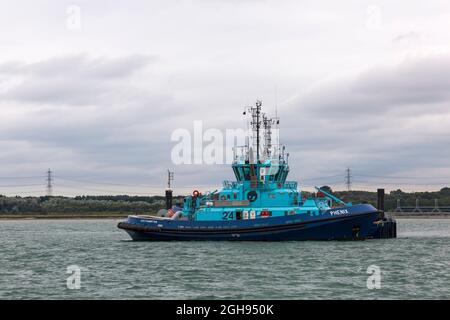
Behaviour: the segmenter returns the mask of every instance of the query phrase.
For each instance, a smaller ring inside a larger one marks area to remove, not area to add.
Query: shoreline
[[[0,221],[5,220],[65,220],[63,219],[69,220],[98,219],[96,220],[109,219],[126,219],[129,215],[133,215],[131,212],[126,214],[59,214],[20,214],[14,215],[10,214],[0,215]],[[391,217],[398,220],[407,219],[450,219],[450,213],[434,213],[430,214],[422,213],[400,213],[386,212],[386,216]]]
[[[413,213],[407,212],[403,213],[399,212],[385,212],[386,216],[396,219],[446,219],[450,219],[450,213]]]
[[[115,214],[107,215],[92,215],[70,214],[49,214],[47,215],[0,215],[0,221],[5,220],[64,220],[64,219],[68,220],[99,219],[99,220],[104,219],[123,219],[127,218],[129,214],[121,214],[113,215]]]

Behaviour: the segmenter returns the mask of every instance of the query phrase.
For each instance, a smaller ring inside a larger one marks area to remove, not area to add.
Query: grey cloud
[[[18,88],[24,88],[23,83],[10,90],[23,98],[15,100],[24,116],[22,124],[5,122],[0,128],[2,139],[10,146],[17,142],[17,146],[4,155],[3,161],[16,164],[8,166],[17,171],[24,167],[49,167],[63,175],[93,175],[92,180],[105,181],[164,184],[164,171],[169,168],[177,172],[177,186],[205,186],[220,185],[220,180],[233,178],[228,166],[173,166],[170,157],[171,146],[170,133],[175,128],[192,128],[192,120],[205,119],[205,129],[213,125],[223,129],[237,124],[230,114],[222,118],[217,115],[228,112],[221,107],[209,106],[209,113],[203,112],[204,107],[193,106],[167,95],[154,93],[151,87],[146,90],[136,87],[125,78],[116,78],[112,81],[82,73],[79,78],[84,85],[72,87],[53,96],[51,88],[66,88],[69,82],[55,83],[56,77],[36,77],[34,73],[23,73],[25,81],[30,87],[47,88],[48,95],[37,101],[46,103],[41,107],[36,102],[37,94],[28,96]],[[371,174],[398,174],[403,172],[426,171],[430,164],[447,169],[450,151],[441,147],[447,140],[449,127],[445,115],[449,113],[447,92],[448,75],[439,75],[438,65],[446,71],[448,59],[438,58],[410,61],[399,66],[379,68],[330,83],[317,84],[314,89],[304,93],[287,105],[280,107],[282,126],[282,142],[286,143],[291,154],[291,178],[299,180],[337,174],[349,166],[354,170]],[[313,181],[319,184],[340,185],[343,177]],[[27,150],[35,150],[40,159],[31,160],[26,158]],[[437,115],[441,123],[429,123],[429,115]],[[93,91],[86,100],[76,98],[89,90]],[[241,108],[234,108],[228,111],[239,116]],[[402,113],[400,118],[390,117],[393,111]],[[12,69],[21,64],[4,64]],[[423,129],[424,124],[433,126],[427,131]],[[2,108],[9,109],[4,99]],[[418,91],[424,99],[417,99]],[[45,74],[41,68],[38,74]]]
[[[0,65],[0,72],[6,72],[12,74],[18,74],[27,73],[34,76],[53,77],[81,76],[89,78],[109,78],[107,79],[127,77],[131,75],[135,72],[141,70],[157,60],[156,56],[141,55],[136,54],[113,58],[107,57],[92,57],[87,54],[83,53],[81,54],[67,55],[54,57],[41,61],[27,64],[19,61],[6,62]]]
[[[324,176],[341,172],[348,166],[359,172],[377,175],[409,175],[414,171],[416,176],[436,176],[429,172],[438,167],[449,171],[450,150],[444,147],[448,142],[450,131],[450,56],[436,56],[412,61],[406,61],[398,66],[375,68],[352,77],[341,78],[331,82],[316,84],[314,89],[302,94],[280,110],[283,122],[282,136],[292,155],[293,175],[299,177]]]
[[[78,105],[111,103],[122,97],[129,97],[133,94],[128,87],[124,87],[124,81],[137,72],[142,71],[156,59],[152,56],[134,55],[118,58],[91,58],[84,54],[55,57],[44,61],[28,64],[17,62],[11,62],[0,65],[0,74],[25,78],[20,83],[4,93],[0,95],[1,100],[68,105]],[[115,95],[115,99],[111,99],[111,95]],[[138,90],[133,88],[134,92]]]
[[[450,55],[425,58],[418,60],[407,61],[395,67],[383,67],[373,68],[349,79],[340,79],[316,87],[299,98],[293,105],[301,105],[304,110],[317,114],[332,114],[336,117],[363,117],[369,114],[376,115],[400,109],[405,111],[422,114],[426,112],[441,112],[448,107],[447,103],[450,96]]]
[[[171,115],[176,113],[169,111],[178,107],[169,95],[153,92],[152,87],[146,88],[138,87],[130,79],[137,72],[145,68],[153,60],[134,55],[121,58],[89,58],[84,55],[77,55],[57,58],[31,64],[16,62],[6,63],[0,66],[0,73],[20,77],[20,83],[13,82],[8,91],[0,96],[0,142],[8,151],[0,154],[0,161],[8,163],[8,170],[14,171],[18,168],[42,166],[67,174],[75,173],[81,175],[96,173],[120,180],[122,175],[128,180],[145,181],[153,170],[147,168],[150,163],[170,162],[170,147]],[[30,157],[30,154],[40,155],[36,158]],[[12,116],[14,121],[7,120]],[[152,76],[144,73],[144,77]]]
[[[420,34],[417,32],[413,31],[409,31],[409,32],[404,33],[397,35],[399,36],[394,37],[392,41],[395,43],[403,42],[408,41],[414,41],[419,39],[420,38]]]
[[[354,0],[344,4],[289,1],[201,1],[138,1],[130,5],[125,2],[81,1],[83,29],[73,32],[65,28],[65,5],[46,0],[38,5],[10,5],[1,12],[3,21],[0,68],[0,171],[2,175],[33,175],[50,167],[60,174],[89,177],[93,180],[163,184],[167,167],[176,171],[176,185],[214,184],[232,176],[228,166],[172,166],[170,159],[170,134],[174,128],[192,129],[192,120],[203,119],[206,128],[246,127],[241,115],[242,107],[261,97],[267,110],[273,110],[274,92],[277,87],[278,101],[292,101],[279,107],[282,124],[282,138],[291,153],[292,178],[307,178],[343,174],[346,167],[374,174],[450,174],[448,141],[449,133],[449,57],[443,55],[420,59],[410,59],[397,66],[371,67],[416,52],[449,52],[447,0],[439,0],[430,7],[417,0],[407,6],[392,6],[380,1],[382,24],[379,30],[367,30],[367,4]],[[343,73],[348,76],[327,82],[321,80]],[[349,73],[363,69],[367,70],[354,76]],[[62,52],[76,53],[54,57]],[[312,83],[316,85],[303,92]]]

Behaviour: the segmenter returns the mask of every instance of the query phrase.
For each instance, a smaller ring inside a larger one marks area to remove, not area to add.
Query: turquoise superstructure
[[[222,189],[205,195],[195,194],[185,199],[182,216],[199,221],[254,219],[300,214],[318,215],[322,211],[330,209],[332,198],[326,198],[324,191],[318,193],[324,197],[311,198],[302,201],[301,192],[296,181],[286,181],[289,173],[288,155],[283,146],[272,144],[272,125],[279,125],[278,119],[271,119],[261,112],[261,102],[259,101],[250,109],[252,120],[253,134],[252,139],[257,142],[255,149],[248,145],[241,147],[241,156],[235,155],[232,165],[235,181],[224,181]],[[261,144],[260,133],[260,128],[264,129],[264,144]]]

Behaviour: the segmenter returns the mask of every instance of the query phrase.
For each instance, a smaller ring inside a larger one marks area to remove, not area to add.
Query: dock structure
[[[401,200],[397,198],[397,203],[396,207],[393,211],[388,213],[388,215],[398,218],[405,217],[411,218],[418,217],[437,217],[450,218],[450,206],[440,206],[438,200],[439,199],[434,199],[434,206],[421,206],[419,199],[416,199],[415,206],[401,206]]]
[[[449,213],[450,215],[450,206],[440,206],[438,200],[439,199],[434,199],[434,206],[421,206],[420,203],[419,199],[416,199],[415,204],[415,206],[401,206],[401,200],[397,198],[397,205],[393,212],[396,213],[420,213],[418,214],[427,213]]]
[[[167,210],[171,209],[173,204],[173,191],[171,188],[171,181],[175,180],[174,179],[174,172],[172,172],[169,170],[167,170],[168,176],[167,188],[165,191],[166,209]]]

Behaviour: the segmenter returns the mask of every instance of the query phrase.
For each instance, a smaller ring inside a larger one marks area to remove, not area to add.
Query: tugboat
[[[384,217],[384,212],[369,204],[357,204],[347,203],[336,197],[327,188],[318,188],[314,196],[303,198],[296,181],[286,181],[289,172],[288,155],[280,144],[272,144],[272,129],[279,124],[278,118],[270,118],[263,113],[261,100],[247,110],[251,116],[251,133],[246,140],[246,145],[240,148],[241,155],[234,155],[232,167],[236,181],[224,181],[222,189],[203,194],[196,190],[189,196],[185,197],[182,207],[168,207],[169,216],[163,217],[148,215],[129,215],[127,220],[118,224],[118,228],[125,230],[135,241],[202,240],[249,240],[272,241],[317,240],[353,240],[391,238],[396,238],[396,221]]]

